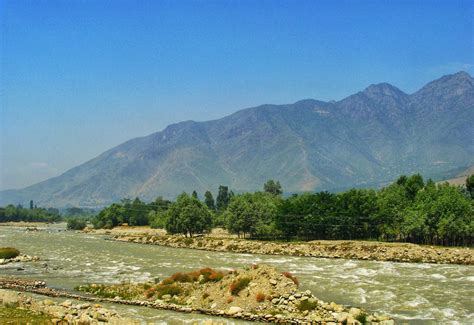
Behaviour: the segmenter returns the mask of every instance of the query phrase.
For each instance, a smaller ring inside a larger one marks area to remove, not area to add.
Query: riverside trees
[[[147,204],[138,200],[113,205],[101,211],[96,219],[96,226],[110,227],[123,222],[132,222],[139,219],[141,223],[149,222],[153,227],[166,228],[169,232],[191,235],[208,231],[213,226],[223,226],[230,232],[247,238],[301,240],[326,239],[357,239],[410,242],[422,244],[453,245],[472,245],[474,230],[474,201],[471,196],[472,177],[465,188],[443,184],[438,185],[430,180],[425,183],[420,175],[402,176],[392,184],[378,191],[367,189],[353,189],[338,193],[323,192],[295,194],[287,198],[281,196],[282,191],[277,182],[268,182],[264,192],[246,193],[235,195],[224,186],[220,187],[217,202],[214,206],[211,192],[207,192],[202,203],[197,197],[182,193],[174,203],[161,199],[160,204],[153,203]],[[145,210],[145,219],[137,216],[132,218],[136,210]]]

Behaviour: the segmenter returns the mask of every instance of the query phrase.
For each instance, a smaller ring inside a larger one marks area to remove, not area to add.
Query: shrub
[[[205,292],[204,292],[202,296],[202,299],[205,299],[209,297],[209,293]]]
[[[85,220],[82,218],[72,218],[67,221],[67,229],[70,230],[83,230],[86,226],[86,220]]]
[[[172,284],[176,282],[184,283],[197,281],[202,276],[200,283],[214,282],[218,282],[226,275],[222,272],[214,270],[210,268],[203,268],[202,270],[187,273],[183,273],[179,272],[174,274],[170,277],[164,280],[161,284],[168,285]]]
[[[156,292],[156,289],[154,288],[150,288],[148,289],[144,292],[144,296],[147,298],[150,298],[154,296]]]
[[[165,295],[171,295],[169,296],[180,295],[183,291],[183,289],[174,284],[168,285],[163,285],[163,284],[156,287],[156,291],[159,298],[160,298]]]
[[[11,247],[2,247],[4,248],[0,248],[0,258],[3,259],[9,259],[17,257],[20,253],[18,249]]]
[[[363,312],[360,313],[354,318],[358,321],[363,324],[367,324],[368,322],[367,318],[367,314]]]
[[[258,292],[256,295],[256,301],[260,303],[261,302],[265,301],[265,294],[261,292]]]
[[[226,301],[228,304],[232,303],[234,300],[235,299],[231,296],[227,298]]]
[[[282,274],[286,277],[290,279],[298,286],[299,286],[299,282],[297,278],[289,272],[283,272]]]
[[[251,280],[250,278],[246,277],[235,280],[231,283],[230,287],[230,291],[232,295],[238,295],[240,291],[247,287]]]
[[[302,312],[305,311],[310,311],[315,309],[317,305],[317,301],[311,301],[308,299],[309,300],[304,300],[300,302],[298,306],[298,310]]]

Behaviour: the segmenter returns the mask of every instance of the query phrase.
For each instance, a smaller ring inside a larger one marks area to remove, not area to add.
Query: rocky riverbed
[[[425,246],[407,243],[390,243],[359,241],[321,241],[299,242],[277,242],[250,240],[231,238],[222,238],[206,237],[186,238],[181,236],[153,235],[140,233],[114,232],[109,234],[113,240],[145,244],[150,244],[178,248],[187,248],[223,252],[297,256],[303,256],[325,258],[335,258],[382,261],[420,263],[459,264],[464,265],[474,265],[474,250],[470,248],[460,248]]]
[[[2,319],[5,321],[15,321],[15,315],[23,315],[25,310],[28,311],[26,319],[19,318],[19,323],[34,321],[38,318],[41,323],[48,324],[102,324],[106,323],[113,324],[139,324],[141,323],[132,319],[123,318],[114,311],[108,310],[99,304],[83,303],[79,303],[68,300],[59,303],[49,299],[36,299],[31,297],[24,293],[10,290],[0,289],[0,308],[5,308],[10,309],[9,317],[14,319]],[[35,288],[39,289],[44,283],[39,281],[27,283],[24,281],[18,281],[16,285],[23,286],[25,291]]]
[[[18,263],[29,262],[35,262],[40,260],[40,258],[36,256],[30,256],[25,254],[21,254],[13,258],[4,259],[0,259],[0,265],[3,265],[11,263],[15,263],[20,262]]]
[[[254,321],[296,324],[321,323],[330,324],[359,324],[364,323],[386,325],[395,324],[390,317],[369,313],[361,309],[322,301],[316,297],[309,291],[298,291],[298,280],[289,273],[281,273],[272,267],[265,265],[254,265],[245,269],[228,272],[205,269],[188,273],[178,273],[156,284],[151,283],[137,284],[126,283],[118,285],[96,285],[80,286],[77,290],[93,294],[95,296],[85,296],[46,287],[46,282],[40,281],[6,278],[0,279],[0,288],[8,290],[0,290],[0,299],[3,304],[12,303],[19,307],[50,316],[55,324],[60,322],[90,324],[105,322],[120,324],[134,324],[136,321],[123,319],[116,312],[105,309],[98,303],[102,302],[141,306],[159,309],[165,309],[188,313],[195,313]],[[53,297],[63,297],[87,302],[73,303],[70,299],[59,303],[48,299],[36,300],[17,291],[30,292]]]

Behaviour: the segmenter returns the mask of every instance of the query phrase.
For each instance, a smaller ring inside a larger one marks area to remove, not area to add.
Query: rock
[[[72,306],[72,302],[70,300],[66,300],[59,305],[62,306],[68,308]]]
[[[310,290],[306,290],[304,293],[304,295],[309,296],[313,295],[312,294]]]
[[[361,310],[358,308],[356,308],[352,307],[351,309],[350,307],[349,314],[355,317],[361,313]]]
[[[161,297],[161,298],[166,301],[166,300],[170,300],[171,299],[171,295],[170,294],[166,294]]]
[[[290,295],[288,299],[291,301],[294,301],[296,299],[295,296],[291,295],[291,297]]]
[[[272,304],[278,304],[280,300],[281,299],[275,298],[273,299],[272,300]]]
[[[242,312],[242,308],[241,308],[237,306],[231,306],[226,313],[226,314],[230,315],[234,315],[238,313],[241,313]]]
[[[217,303],[213,303],[210,307],[212,309],[216,308],[217,307]]]
[[[273,279],[271,279],[270,278],[269,283],[275,286],[277,283],[277,281]]]
[[[300,301],[304,301],[309,299],[308,296],[304,296],[300,298]]]
[[[49,299],[45,299],[44,301],[43,299],[43,304],[47,306],[53,306],[55,304],[54,301],[53,301]]]
[[[379,322],[379,325],[393,325],[395,324],[394,320],[386,320]]]

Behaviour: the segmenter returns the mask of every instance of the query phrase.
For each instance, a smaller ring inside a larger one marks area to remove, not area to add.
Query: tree
[[[264,191],[273,195],[280,195],[283,193],[282,188],[282,187],[279,181],[276,181],[276,183],[273,179],[269,179],[264,185]]]
[[[216,200],[216,207],[218,212],[220,212],[224,211],[227,207],[229,203],[230,199],[228,189],[228,188],[229,187],[220,185],[218,190],[218,194]]]
[[[192,197],[196,199],[198,199],[198,195],[195,189],[192,193]]]
[[[276,230],[275,225],[275,218],[278,212],[279,200],[274,196],[268,193],[257,192],[255,193],[247,193],[235,196],[229,205],[225,214],[227,227],[230,232],[235,233],[239,236],[248,234],[252,237],[257,236],[272,236]]]
[[[205,203],[209,210],[214,211],[216,210],[215,203],[212,193],[210,191],[206,191],[205,194]]]
[[[167,218],[165,227],[167,231],[173,234],[180,233],[192,237],[194,234],[206,232],[211,229],[212,223],[211,214],[206,206],[200,201],[186,193],[183,193],[178,196],[176,203],[172,203],[167,213]]]
[[[424,187],[424,183],[423,178],[420,174],[416,174],[411,176],[410,176],[403,185],[406,191],[406,195],[408,199],[413,200],[415,199],[415,197],[419,190],[420,190]]]
[[[34,209],[34,205],[33,200],[30,200],[30,210],[33,210]]]
[[[466,180],[466,188],[467,190],[470,194],[472,199],[474,199],[474,174],[473,174],[469,176],[468,176]]]

